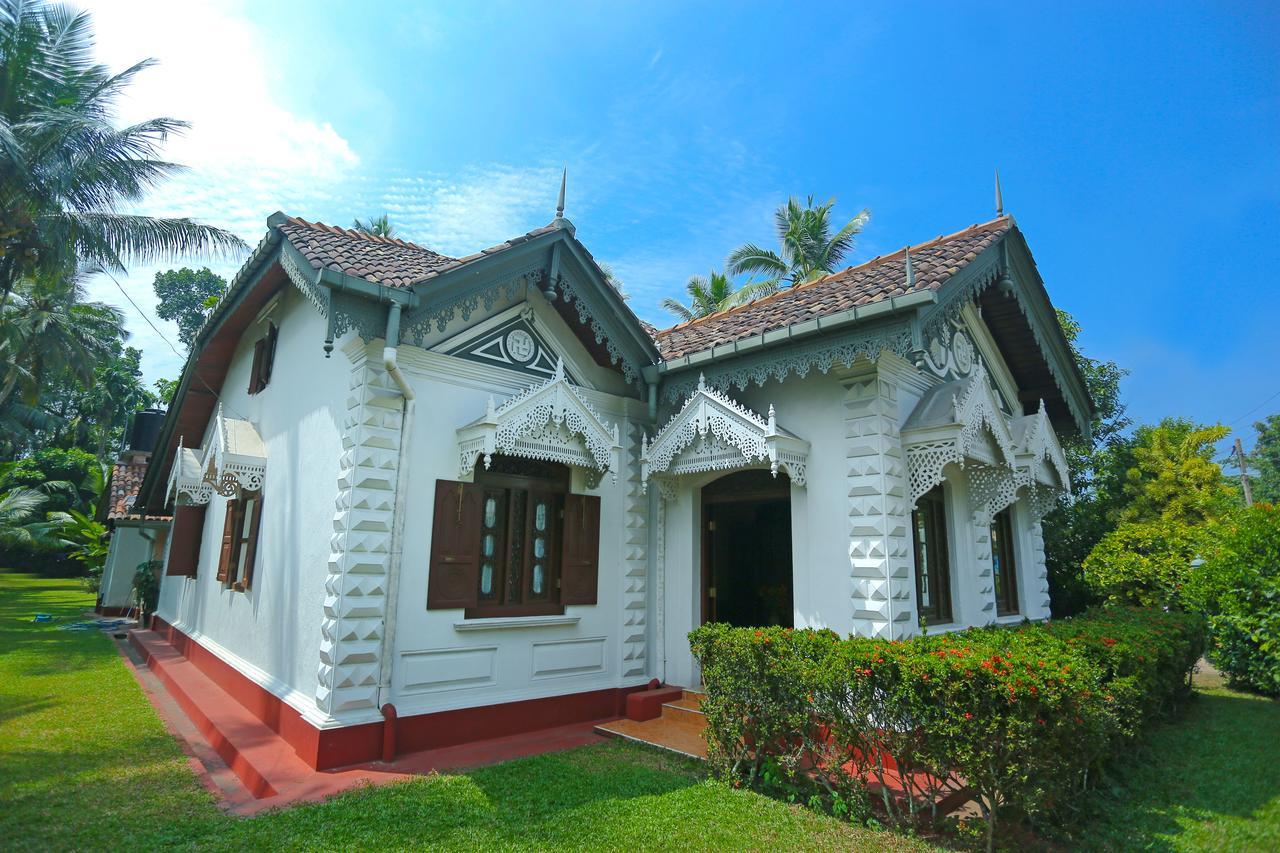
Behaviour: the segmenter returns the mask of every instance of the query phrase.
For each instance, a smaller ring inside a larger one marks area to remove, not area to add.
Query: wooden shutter
[[[256,393],[261,390],[260,380],[265,344],[265,338],[255,342],[248,389],[248,393],[251,395]]]
[[[427,609],[467,608],[477,606],[483,495],[483,489],[478,485],[438,479],[436,485],[429,571]]]
[[[278,329],[274,323],[269,323],[259,371],[260,379],[259,390],[265,388],[270,381],[272,373],[278,335]]]
[[[562,537],[561,588],[561,603],[565,605],[576,604],[597,604],[597,596],[600,526],[600,497],[570,494],[566,496]]]
[[[226,583],[231,565],[235,541],[237,500],[227,500],[225,510],[224,525],[216,580],[222,583]]]
[[[262,497],[260,493],[253,498],[253,507],[249,530],[248,539],[242,546],[246,551],[245,556],[243,577],[239,579],[239,584],[242,589],[249,589],[251,585],[257,548],[262,508]]]
[[[176,507],[173,519],[171,535],[172,539],[166,570],[166,575],[195,577],[197,573],[205,516],[206,505],[190,506],[183,505]]]

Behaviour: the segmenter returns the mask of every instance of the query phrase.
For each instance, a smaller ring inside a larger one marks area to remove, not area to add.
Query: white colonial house
[[[686,634],[704,622],[828,627],[842,633],[898,638],[920,631],[1049,617],[1041,519],[1069,485],[1057,432],[1088,430],[1091,404],[1021,231],[1008,215],[853,267],[737,308],[657,332],[638,320],[560,213],[550,225],[464,258],[278,214],[196,340],[133,511],[148,518],[173,515],[155,628],[287,739],[311,766],[329,767],[378,757],[388,725],[403,751],[620,714],[624,696],[652,682],[695,687],[701,680]]]

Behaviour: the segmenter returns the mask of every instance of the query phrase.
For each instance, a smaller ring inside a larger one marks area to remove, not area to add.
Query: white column
[[[915,619],[910,548],[910,515],[905,462],[899,431],[900,416],[897,386],[875,371],[856,377],[845,384],[846,460],[853,626],[858,635],[897,639],[912,633]]]

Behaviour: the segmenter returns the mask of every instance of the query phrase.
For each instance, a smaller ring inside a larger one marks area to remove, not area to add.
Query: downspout
[[[397,347],[399,342],[402,304],[394,300],[389,307],[383,355],[383,367],[402,393],[404,404],[400,435],[393,514],[391,547],[388,568],[386,604],[380,659],[380,670],[377,705],[384,710],[388,726],[394,726],[395,716],[393,707],[388,717],[385,709],[392,682],[394,643],[398,602],[399,577],[402,559],[409,452],[416,402],[413,390],[399,368]],[[389,747],[384,742],[384,753],[388,748],[394,754],[394,741]]]

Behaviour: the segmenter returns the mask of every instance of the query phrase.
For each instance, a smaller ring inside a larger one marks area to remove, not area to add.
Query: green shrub
[[[887,818],[901,823],[938,819],[932,808],[943,789],[966,785],[974,790],[991,833],[1002,811],[1034,817],[1063,806],[1111,752],[1187,691],[1190,671],[1203,646],[1203,628],[1197,616],[1156,611],[1100,609],[1066,621],[1012,628],[986,628],[896,642],[840,637],[829,631],[733,628],[713,623],[693,631],[689,638],[703,671],[709,759],[721,775],[764,788],[778,776],[797,791],[808,785],[827,803],[848,802],[869,781]]]
[[[1267,504],[1260,504],[1234,513],[1217,526],[1215,544],[1190,585],[1191,598],[1208,616],[1211,641],[1209,659],[1237,684],[1270,695],[1280,695],[1280,509]]]
[[[1084,560],[1083,569],[1087,585],[1105,602],[1146,607],[1180,607],[1183,602],[1183,591],[1191,573],[1190,564],[1205,546],[1207,532],[1204,526],[1192,526],[1173,519],[1160,519],[1153,521],[1123,523],[1103,537]]]

